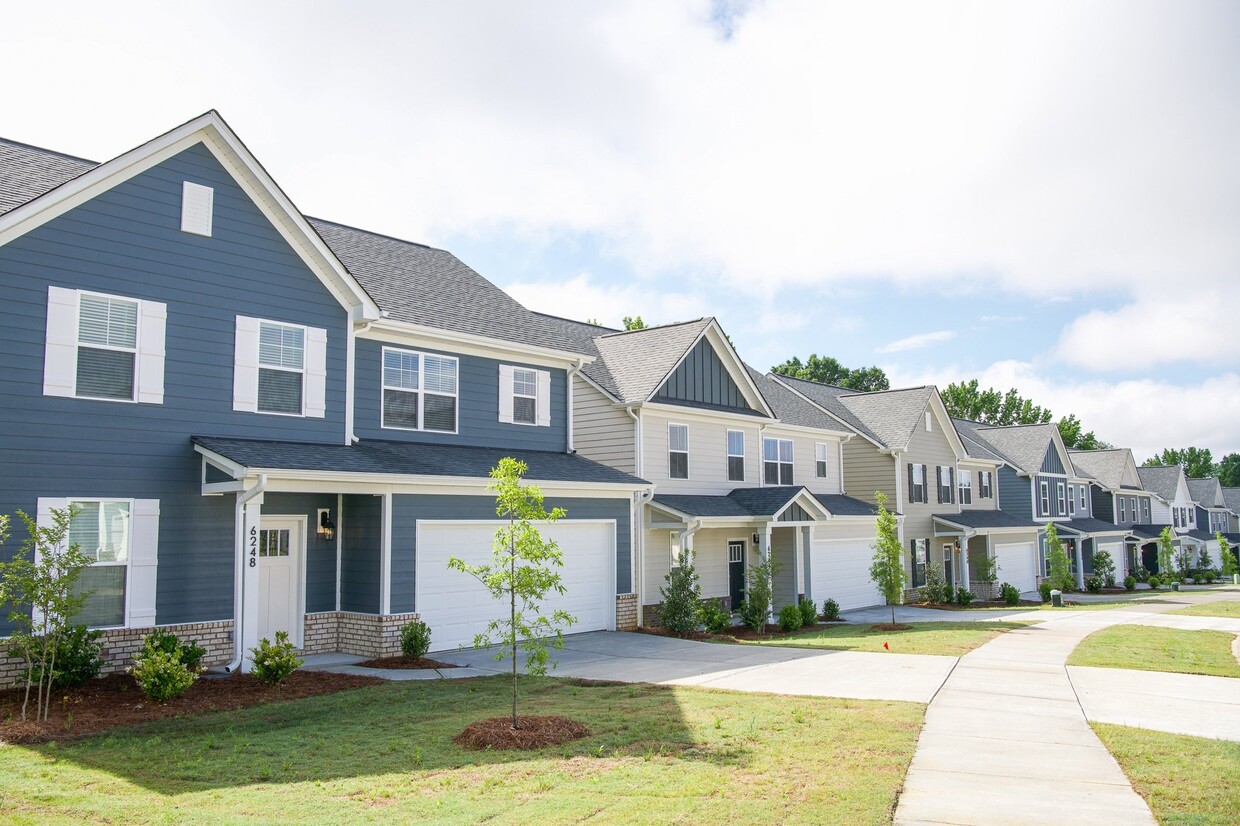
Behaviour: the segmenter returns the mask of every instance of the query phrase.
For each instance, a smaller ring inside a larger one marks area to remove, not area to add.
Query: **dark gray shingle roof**
[[[858,416],[841,401],[842,396],[854,393],[854,391],[816,382],[770,373],[770,378],[774,381],[782,383],[799,393],[857,432],[876,442],[882,442]]]
[[[975,430],[979,435],[1009,458],[1016,467],[1027,473],[1038,473],[1049,446],[1053,441],[1057,427],[1053,424],[1037,424],[1000,427],[986,426],[979,427]]]
[[[1240,514],[1240,488],[1233,487],[1231,488],[1222,488],[1223,497],[1227,508],[1235,513]]]
[[[1003,511],[995,510],[980,510],[964,510],[958,513],[940,514],[933,514],[934,520],[971,529],[1020,528],[1038,529],[1040,525],[1030,520],[1022,519]]]
[[[525,451],[497,448],[426,444],[380,440],[362,440],[352,445],[306,443],[194,436],[193,442],[247,468],[452,477],[486,478],[502,457],[511,456],[528,464],[527,478],[534,480],[640,485],[649,484],[636,477],[574,454],[543,451]]]
[[[0,214],[7,212],[94,168],[98,163],[0,138]]]
[[[1187,484],[1191,498],[1198,504],[1205,508],[1223,507],[1221,486],[1217,478],[1209,477],[1201,479],[1187,479]]]
[[[1137,471],[1143,488],[1154,493],[1169,502],[1174,500],[1177,492],[1178,482],[1183,470],[1180,465],[1167,466],[1138,467]]]
[[[772,378],[761,373],[749,365],[744,365],[750,377],[779,420],[790,425],[839,431],[843,428],[838,422]]]
[[[1080,517],[1063,522],[1055,523],[1060,530],[1065,528],[1073,532],[1080,534],[1111,533],[1128,532],[1127,528],[1120,527],[1112,523],[1089,517]]]
[[[840,397],[840,401],[859,418],[880,441],[892,449],[906,449],[913,433],[923,418],[931,397],[935,392],[933,387],[925,386],[912,388],[845,395]]]
[[[593,344],[602,362],[588,365],[583,372],[623,403],[641,403],[651,396],[711,322],[711,317],[691,321],[648,328],[640,330],[607,333],[593,338]]]
[[[774,486],[755,488],[738,488],[725,495],[696,495],[656,494],[653,501],[694,517],[721,517],[728,516],[751,517],[770,517],[782,509],[805,488],[801,486]]]
[[[1123,479],[1130,452],[1126,447],[1110,449],[1085,451],[1069,450],[1069,457],[1074,467],[1094,478],[1104,487],[1114,490],[1123,488]]]
[[[983,436],[978,433],[978,429],[986,426],[973,421],[953,418],[952,422],[955,427],[968,456],[972,458],[1003,462],[1008,464],[1016,465],[1012,460],[1002,454],[997,447],[987,442]]]
[[[1158,539],[1163,529],[1172,526],[1160,524],[1140,524],[1131,526],[1129,530],[1132,535],[1144,539]],[[1173,528],[1173,537],[1176,536]]]
[[[838,516],[871,516],[877,514],[877,505],[846,495],[819,494],[814,493],[814,498],[819,502],[832,514]]]

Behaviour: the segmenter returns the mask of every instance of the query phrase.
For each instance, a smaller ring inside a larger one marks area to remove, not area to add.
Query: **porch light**
[[[336,526],[330,517],[330,509],[322,508],[318,510],[318,523],[317,532],[319,537],[325,541],[332,541],[335,537]]]
[[[756,546],[758,546],[760,542],[759,534],[755,532],[752,536],[752,543]]]

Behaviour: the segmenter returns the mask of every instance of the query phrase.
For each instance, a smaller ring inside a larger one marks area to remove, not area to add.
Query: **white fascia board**
[[[798,425],[789,424],[779,419],[765,430],[763,435],[778,434],[785,431],[794,434],[809,434],[820,440],[831,440],[842,442],[849,440],[855,433],[851,431],[836,430]]]
[[[379,318],[379,308],[331,251],[287,197],[217,113],[212,110],[79,176],[0,217],[0,247],[198,143],[202,143],[232,173],[235,180],[353,318]]]
[[[778,520],[779,515],[783,513],[793,504],[798,504],[804,509],[812,513],[816,513],[819,521],[827,520],[831,515],[824,505],[809,493],[803,490],[791,499],[770,517],[772,521]]]
[[[636,410],[646,411],[666,415],[673,418],[722,419],[730,423],[747,423],[756,427],[770,427],[778,421],[763,415],[755,415],[677,405],[658,402],[645,402],[640,404],[626,405],[619,405],[623,407],[632,407]]]
[[[535,365],[564,369],[572,365],[593,363],[596,359],[590,355],[525,344],[477,335],[446,330],[385,318],[358,327],[358,337],[398,344],[423,347],[491,358],[507,358]]]
[[[257,479],[261,474],[268,477],[268,490],[291,490],[289,484],[298,485],[298,489],[323,490],[326,484],[331,492],[336,492],[340,486],[360,486],[398,493],[414,492],[407,489],[435,488],[435,493],[447,493],[454,488],[474,491],[485,488],[491,480],[487,477],[433,476],[284,469],[272,469],[253,467],[246,469],[247,478]],[[526,482],[540,488],[544,494],[570,495],[597,498],[617,497],[623,492],[626,499],[632,492],[653,490],[653,484],[581,482],[527,478]]]
[[[205,462],[212,464],[222,471],[228,474],[235,480],[243,478],[247,472],[247,468],[240,464],[199,444],[194,444],[194,450],[204,457]]]
[[[956,453],[957,461],[969,458],[966,450],[945,407],[936,387],[931,395],[930,404],[939,420],[940,430],[948,436],[948,440]],[[910,431],[910,442],[912,434]]]

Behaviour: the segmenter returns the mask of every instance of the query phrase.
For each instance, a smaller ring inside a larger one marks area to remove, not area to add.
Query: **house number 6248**
[[[256,527],[252,526],[250,530],[249,541],[249,567],[256,567],[257,559],[258,531]]]

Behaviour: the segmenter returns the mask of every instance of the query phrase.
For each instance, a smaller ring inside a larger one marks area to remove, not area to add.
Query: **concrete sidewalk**
[[[1240,742],[1240,679],[1235,678],[1119,669],[1069,666],[1067,672],[1085,714],[1090,720],[1153,730]]]

